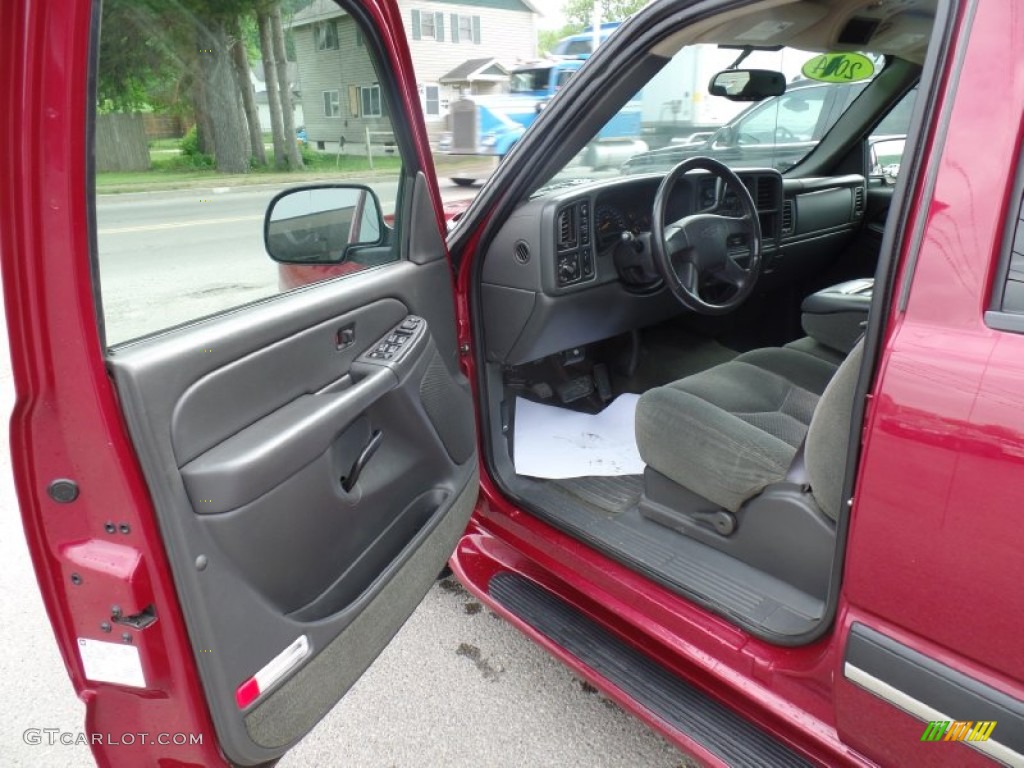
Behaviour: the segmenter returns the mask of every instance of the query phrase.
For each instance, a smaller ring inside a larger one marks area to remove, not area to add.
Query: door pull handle
[[[340,478],[342,489],[347,493],[351,492],[357,483],[358,479],[366,465],[378,449],[382,441],[383,435],[382,431],[375,430],[355,461],[348,473]]]

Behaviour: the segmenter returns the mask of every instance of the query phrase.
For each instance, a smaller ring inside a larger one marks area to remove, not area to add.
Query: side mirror
[[[869,146],[871,167],[870,176],[882,177],[885,183],[894,185],[899,174],[900,162],[904,151],[905,143],[905,137],[884,137],[886,138],[870,139]]]
[[[343,261],[353,248],[385,244],[386,232],[379,202],[373,190],[362,185],[346,184],[305,186],[286,190],[273,198],[266,211],[264,225],[264,243],[269,256],[277,262],[295,264],[331,264]]]
[[[709,95],[724,97],[732,101],[758,101],[768,98],[782,95],[786,89],[786,81],[783,73],[767,70],[752,70],[725,70],[713,76],[709,85]]]

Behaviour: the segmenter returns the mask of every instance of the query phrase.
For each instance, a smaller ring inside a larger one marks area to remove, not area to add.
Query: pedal
[[[613,397],[612,389],[608,367],[603,363],[595,365],[593,369],[593,376],[595,381],[597,393],[603,403],[609,402]]]
[[[533,385],[529,388],[533,395],[541,399],[547,400],[553,396],[554,392],[551,386],[545,382],[541,382]]]
[[[588,375],[574,378],[558,386],[557,393],[562,403],[567,404],[584,398],[591,394],[594,390],[594,386],[592,378]]]

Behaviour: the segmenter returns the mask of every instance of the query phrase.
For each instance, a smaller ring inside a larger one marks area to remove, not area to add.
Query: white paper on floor
[[[610,476],[642,474],[645,466],[640,457],[636,446],[634,423],[636,405],[639,395],[623,393],[598,414],[591,415],[517,398],[515,417],[514,446],[514,463],[518,474],[547,479],[558,479],[587,476]]]

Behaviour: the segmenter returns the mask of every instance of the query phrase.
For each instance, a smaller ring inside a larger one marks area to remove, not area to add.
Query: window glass
[[[314,25],[314,34],[317,50],[336,50],[339,48],[337,28],[334,22],[326,22]]]
[[[440,114],[439,93],[439,87],[435,85],[426,85],[424,91],[425,101],[424,106],[426,116],[437,116]]]
[[[98,58],[95,130],[95,200],[99,283],[107,344],[115,344],[224,311],[316,281],[336,279],[397,259],[396,209],[403,166],[371,47],[356,45],[356,22],[333,3],[327,19],[320,4],[274,21],[272,10],[203,16],[180,6],[109,2],[104,4]],[[372,188],[381,205],[361,207],[360,240],[375,246],[347,252],[343,244],[329,251],[338,258],[327,265],[277,264],[268,257],[263,240],[263,217],[270,200],[284,189],[312,183],[361,184]]]
[[[617,174],[633,174],[668,171],[686,158],[707,155],[733,168],[774,168],[784,173],[802,161],[855,101],[871,80],[854,83],[827,83],[805,79],[801,68],[819,53],[792,48],[755,49],[742,56],[742,68],[771,70],[780,73],[787,84],[785,93],[756,102],[734,101],[710,94],[707,87],[713,74],[730,68],[737,60],[737,48],[731,42],[724,45],[702,44],[681,47],[649,81],[643,84],[617,113],[596,131],[585,148],[549,178],[540,182],[540,188],[553,190],[570,183]],[[564,85],[561,69],[565,63],[554,61],[542,68],[539,64],[513,74],[512,91],[543,87],[556,67],[558,85]],[[885,64],[885,57],[868,52],[878,73]]]
[[[424,11],[420,13],[420,27],[422,39],[434,39],[436,35],[435,22],[435,18],[433,13],[428,11]]]
[[[908,132],[917,94],[916,87],[908,93],[886,116],[873,131],[869,141],[871,164],[870,175],[879,176],[893,184],[898,177],[905,146],[905,140]]]
[[[1022,319],[1024,315],[1024,155],[1017,158],[1017,177],[1007,207],[1004,239],[999,269],[995,269],[995,278],[989,307],[996,314],[986,314],[986,321],[990,327],[1024,334]],[[1003,314],[1017,317],[999,317]]]
[[[735,135],[737,144],[772,144],[812,140],[825,102],[828,86],[815,86],[789,93],[761,104],[745,118],[738,121]]]
[[[338,90],[323,91],[324,115],[327,117],[336,117],[340,116],[340,99]]]
[[[516,70],[511,76],[510,90],[514,93],[523,93],[535,91],[540,91],[546,89],[550,72],[549,66],[543,68]]]
[[[564,54],[570,56],[576,56],[586,54],[590,54],[592,50],[592,40],[571,40],[565,47]]]
[[[460,15],[458,17],[458,39],[465,42],[472,42],[473,38],[473,20],[472,16]]]
[[[362,110],[362,116],[366,118],[381,116],[381,97],[379,85],[373,85],[361,88]]]

